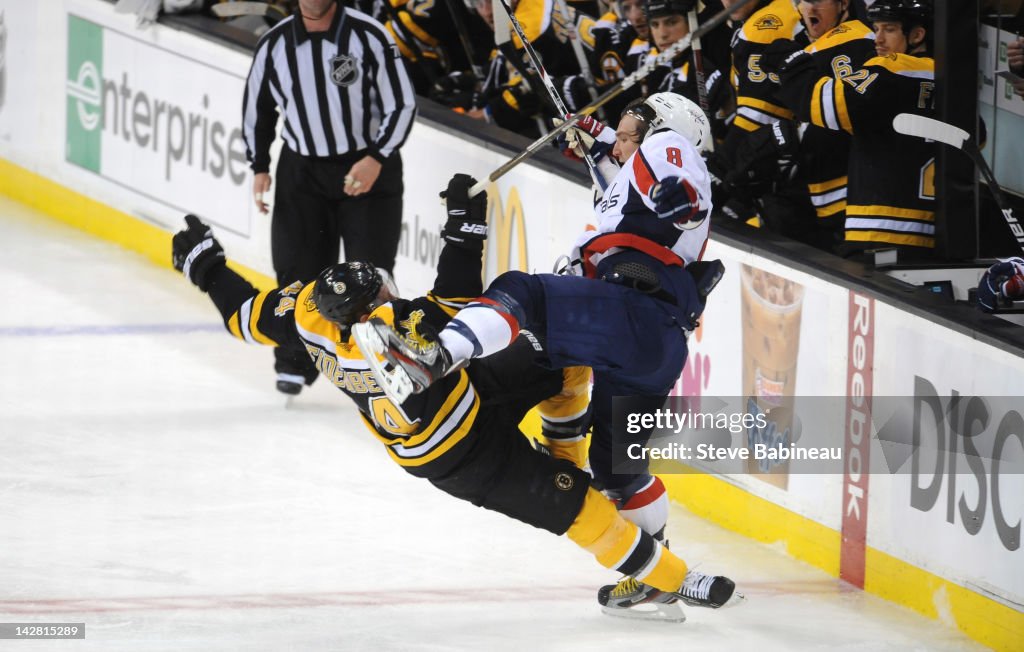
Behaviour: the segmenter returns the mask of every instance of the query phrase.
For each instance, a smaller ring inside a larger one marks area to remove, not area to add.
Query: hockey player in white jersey
[[[661,93],[628,110],[640,144],[617,171],[596,207],[597,231],[586,231],[578,240],[571,273],[537,275],[514,271],[499,276],[482,296],[467,306],[431,341],[410,342],[385,323],[373,320],[352,328],[362,351],[376,350],[392,365],[388,370],[378,364],[378,382],[401,399],[410,392],[418,392],[477,357],[490,355],[508,346],[523,329],[533,334],[552,368],[580,365],[593,367],[593,436],[589,454],[595,485],[616,501],[623,515],[657,538],[663,538],[668,502],[663,483],[649,473],[647,461],[626,457],[627,446],[646,443],[651,430],[634,433],[613,429],[613,397],[629,397],[629,412],[651,412],[660,408],[682,370],[687,356],[687,337],[703,311],[705,299],[723,273],[720,261],[700,262],[706,244],[711,203],[710,177],[699,153],[712,138],[705,114],[693,102],[673,93]],[[629,579],[599,590],[599,600],[609,612],[622,614],[641,604],[653,604],[658,610],[669,609],[675,597]],[[706,589],[720,598],[734,591],[731,581],[716,578]],[[614,145],[621,156],[629,143]]]

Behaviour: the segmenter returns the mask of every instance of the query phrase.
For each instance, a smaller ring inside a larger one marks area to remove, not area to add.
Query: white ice
[[[55,222],[19,204],[0,198],[0,540],[0,622],[85,622],[85,641],[0,641],[1,650],[276,650],[759,650],[968,650],[975,645],[954,629],[857,590],[771,547],[757,544],[674,507],[668,532],[674,549],[702,570],[727,573],[749,597],[744,605],[717,611],[688,608],[685,625],[628,621],[601,615],[595,597],[597,587],[617,578],[569,541],[455,500],[399,470],[363,426],[346,398],[321,380],[287,409],[273,386],[271,350],[238,342],[227,336],[210,301],[172,270]]]

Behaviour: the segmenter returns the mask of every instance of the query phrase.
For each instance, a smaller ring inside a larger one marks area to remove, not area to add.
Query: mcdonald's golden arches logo
[[[492,247],[496,253],[496,275],[513,269],[524,271],[529,271],[528,261],[525,217],[517,186],[512,186],[508,192],[507,200],[503,203],[500,191],[494,182],[487,186],[489,236],[485,251],[485,261],[489,261]],[[516,265],[512,265],[513,244],[518,254]]]

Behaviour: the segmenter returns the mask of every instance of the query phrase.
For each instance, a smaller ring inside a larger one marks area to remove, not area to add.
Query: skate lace
[[[680,593],[688,597],[703,600],[708,600],[711,587],[714,582],[715,577],[691,571],[686,576]]]
[[[635,578],[627,577],[620,581],[612,591],[611,596],[617,598],[627,596],[635,593],[639,591],[641,584]]]

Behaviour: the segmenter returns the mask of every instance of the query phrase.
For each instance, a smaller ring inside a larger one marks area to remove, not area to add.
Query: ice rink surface
[[[716,611],[688,608],[686,624],[627,621],[600,614],[596,588],[617,578],[569,541],[455,500],[400,470],[359,422],[354,405],[321,379],[288,409],[273,387],[271,350],[230,339],[210,301],[172,270],[55,222],[0,197],[0,483],[0,622],[85,622],[85,641],[0,641],[0,650],[147,651],[560,650],[959,650],[979,647],[954,629],[862,592],[781,552],[712,525],[674,505],[668,529],[672,546],[693,566],[731,576],[749,599],[739,607]]]

